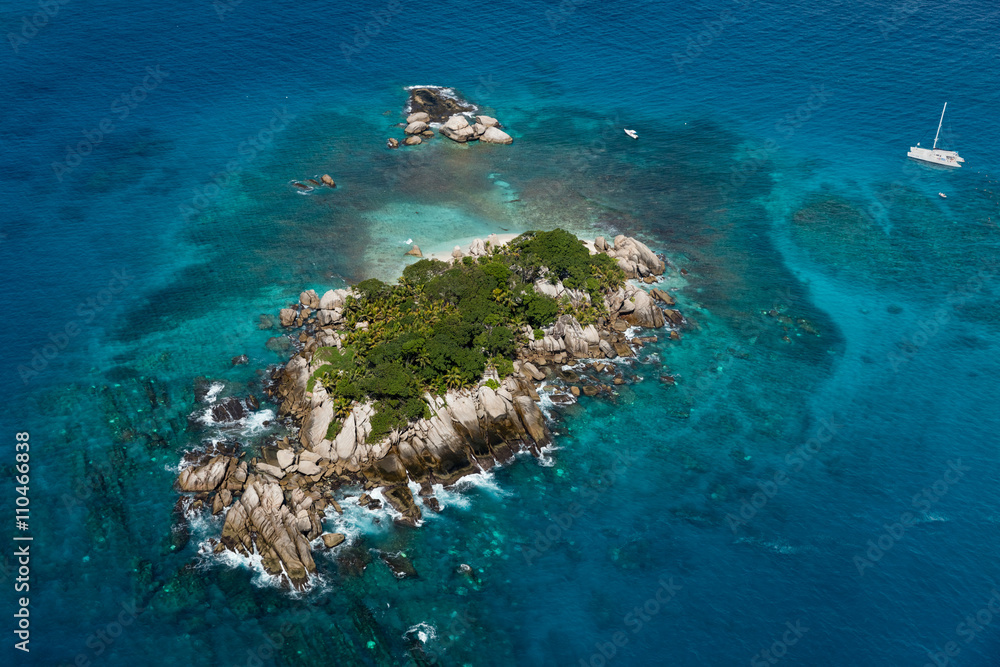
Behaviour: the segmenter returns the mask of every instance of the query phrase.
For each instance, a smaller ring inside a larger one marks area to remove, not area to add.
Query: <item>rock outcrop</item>
[[[476,109],[473,105],[459,98],[451,89],[426,87],[411,89],[408,105],[410,112],[407,121],[411,123],[410,118],[427,122],[443,122],[455,114],[471,112]],[[423,114],[417,118],[417,114]]]
[[[321,526],[316,511],[309,512],[313,499],[299,490],[299,502],[294,502],[296,493],[287,494],[277,483],[252,474],[244,484],[240,498],[227,513],[220,541],[224,547],[246,556],[256,553],[260,555],[263,567],[269,574],[286,576],[293,587],[302,588],[307,584],[309,575],[315,572],[316,567],[311,552],[310,542],[321,534]]]
[[[500,129],[501,123],[494,117],[483,115],[474,116],[474,123],[470,118],[475,106],[461,99],[449,88],[412,88],[407,107],[409,112],[403,125],[405,137],[401,142],[406,146],[416,146],[423,142],[422,137],[429,138],[435,136],[431,126],[437,127],[441,135],[455,142],[464,144],[473,141],[481,140],[487,143],[502,144],[509,144],[514,141],[509,134]],[[386,144],[391,148],[398,148],[400,141],[391,137]]]
[[[625,272],[628,278],[635,279],[662,274],[665,269],[665,264],[643,243],[635,239],[621,235],[617,235],[614,240],[613,245],[609,245],[603,237],[598,237],[593,244],[598,252],[604,252],[616,259],[619,265]]]

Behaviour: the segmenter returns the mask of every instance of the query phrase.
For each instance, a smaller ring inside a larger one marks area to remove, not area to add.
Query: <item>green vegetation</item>
[[[441,392],[478,383],[488,365],[494,367],[501,378],[513,373],[513,356],[528,337],[538,339],[542,329],[564,313],[574,314],[583,324],[595,321],[603,307],[602,293],[621,287],[626,278],[613,259],[602,253],[591,257],[583,243],[570,233],[558,229],[550,232],[527,232],[503,248],[491,248],[488,256],[478,258],[466,257],[454,266],[435,260],[421,260],[406,268],[397,285],[391,286],[373,278],[358,284],[344,306],[345,327],[343,352],[327,347],[316,350],[313,357],[324,362],[310,381],[310,390],[318,380],[333,398],[337,417],[329,432],[339,431],[340,419],[349,414],[352,403],[368,396],[376,405],[370,438],[376,440],[411,421],[429,415],[429,409],[421,397],[423,391]],[[537,279],[562,280],[565,286],[589,292],[594,304],[574,309],[567,298],[560,302],[535,292],[533,285]],[[527,337],[523,332],[526,324],[533,330]]]

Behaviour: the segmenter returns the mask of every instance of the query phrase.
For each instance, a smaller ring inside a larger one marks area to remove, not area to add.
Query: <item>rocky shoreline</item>
[[[635,347],[654,339],[630,336],[630,327],[669,328],[673,340],[685,321],[668,292],[628,284],[604,296],[604,315],[583,326],[573,315],[563,314],[549,326],[535,332],[527,326],[510,375],[501,379],[491,367],[476,386],[449,390],[442,395],[422,394],[430,414],[369,443],[375,409],[370,401],[356,401],[342,422],[335,420],[335,405],[322,384],[310,380],[324,362],[314,353],[321,348],[341,348],[347,325],[343,314],[349,290],[330,290],[321,296],[311,289],[301,293],[299,303],[279,312],[280,323],[295,339],[296,354],[273,372],[268,393],[279,406],[279,416],[298,426],[297,438],[284,438],[263,448],[260,456],[247,460],[233,448],[215,447],[187,456],[176,483],[186,507],[226,515],[221,537],[214,545],[214,551],[230,550],[244,556],[259,554],[264,570],[301,590],[316,570],[313,548],[333,548],[344,541],[344,535],[322,532],[327,509],[342,513],[339,489],[364,488],[359,504],[376,510],[382,502],[370,494],[377,489],[399,524],[420,525],[424,511],[440,511],[433,488],[511,461],[519,451],[539,456],[552,438],[539,404],[541,386],[557,375],[566,376],[563,366],[593,360],[589,367],[599,380],[571,388],[571,394],[552,394],[553,404],[573,402],[578,395],[612,394],[613,386],[627,381],[611,359],[633,356]],[[666,264],[638,240],[619,235],[610,243],[600,236],[588,247],[591,253],[604,253],[615,259],[628,278],[652,284],[665,272]],[[537,292],[583,305],[591,295],[539,280],[533,286]],[[245,414],[244,403],[232,397],[211,408],[215,421],[233,421]],[[475,240],[465,253],[456,250],[454,260],[485,255],[495,239]]]

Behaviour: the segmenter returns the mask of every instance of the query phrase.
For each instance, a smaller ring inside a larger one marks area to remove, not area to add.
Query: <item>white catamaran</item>
[[[964,160],[956,151],[948,151],[936,148],[945,111],[947,107],[947,101],[944,106],[932,149],[921,148],[919,143],[914,147],[910,147],[908,157],[943,166],[959,168]]]

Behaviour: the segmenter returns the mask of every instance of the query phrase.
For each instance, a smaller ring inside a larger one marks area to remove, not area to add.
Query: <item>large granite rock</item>
[[[496,127],[487,127],[480,138],[480,141],[488,143],[499,144],[511,144],[513,140],[510,135]]]
[[[420,134],[429,128],[428,123],[421,121],[415,121],[408,124],[404,130],[405,134],[410,135]]]
[[[615,237],[613,245],[609,245],[602,236],[595,239],[595,248],[600,252],[604,252],[617,260],[619,265],[630,279],[637,279],[651,276],[662,275],[665,269],[665,264],[643,243],[635,239],[621,235]]]
[[[299,299],[303,307],[311,309],[315,309],[319,308],[320,300],[318,295],[315,290],[310,289],[301,293]]]
[[[463,115],[455,115],[448,119],[448,121],[443,125],[442,129],[447,129],[455,131],[461,130],[469,127],[468,119]]]
[[[177,480],[177,488],[184,492],[206,492],[216,490],[223,481],[235,459],[228,457],[216,456],[207,463],[201,466],[185,468],[180,473]]]
[[[319,303],[318,308],[327,310],[338,309],[342,309],[345,304],[346,297],[349,295],[349,290],[340,289],[336,290],[329,290],[325,292]]]
[[[276,482],[268,482],[254,476],[249,481],[243,494],[227,513],[221,539],[225,547],[246,556],[256,553],[260,555],[262,565],[269,574],[287,577],[292,586],[301,589],[308,583],[309,577],[316,569],[309,542],[320,534],[318,518],[310,515],[310,508],[294,504],[290,507],[286,502],[281,488]]]
[[[332,400],[328,399],[322,401],[317,405],[312,407],[300,430],[300,438],[302,445],[308,449],[314,449],[322,443],[325,438],[328,429],[334,417],[334,409]]]
[[[636,290],[630,299],[634,306],[630,312],[624,316],[624,320],[630,324],[650,328],[659,328],[664,326],[665,322],[663,311],[657,306],[652,298],[644,290]]]

